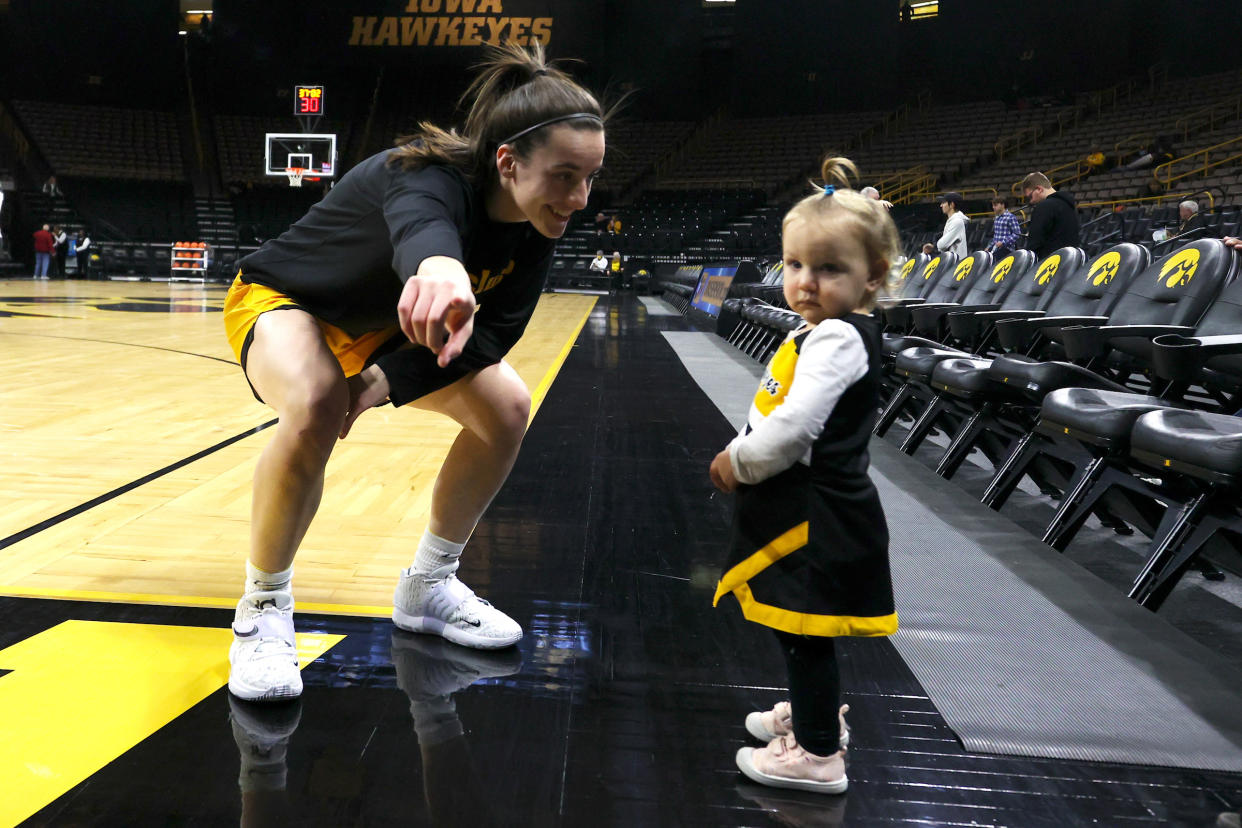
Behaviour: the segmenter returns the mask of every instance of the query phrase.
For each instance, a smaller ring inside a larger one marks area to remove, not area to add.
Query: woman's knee
[[[500,432],[499,436],[513,442],[520,442],[524,436],[530,415],[531,405],[531,397],[529,391],[522,382],[518,381],[508,385],[495,408],[497,427]]]
[[[325,448],[330,448],[334,443],[344,422],[349,402],[348,387],[343,377],[333,377],[309,381],[287,391],[279,411],[281,424],[294,428],[301,437]]]
[[[486,410],[486,416],[481,418],[486,434],[479,435],[489,442],[516,445],[522,441],[530,415],[531,399],[529,391],[519,377],[515,375],[491,386],[488,396],[479,402]]]

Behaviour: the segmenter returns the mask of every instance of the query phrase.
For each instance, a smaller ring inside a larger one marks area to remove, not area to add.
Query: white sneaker
[[[752,712],[746,716],[745,725],[750,734],[766,744],[779,737],[793,732],[791,705],[788,701],[778,702],[770,711]],[[843,749],[848,746],[850,739],[850,731],[844,715],[850,710],[848,703],[839,707],[839,724],[840,730],[839,747]]]
[[[404,569],[395,591],[393,618],[395,626],[407,631],[439,635],[455,644],[480,649],[497,649],[512,645],[521,639],[523,632],[519,624],[485,600],[481,599],[452,573],[429,582],[425,576],[412,574],[409,569]]]
[[[848,789],[843,750],[826,757],[810,754],[801,747],[792,733],[777,738],[763,748],[741,747],[735,757],[738,768],[753,781],[766,786],[840,795]]]
[[[233,625],[234,639],[229,652],[230,665],[229,690],[239,698],[251,701],[276,701],[297,698],[302,694],[303,685],[299,668],[293,621],[294,602],[290,592],[253,592],[240,600]]]

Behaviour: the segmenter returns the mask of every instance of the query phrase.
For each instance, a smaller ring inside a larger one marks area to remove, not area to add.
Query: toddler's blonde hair
[[[870,268],[880,265],[887,274],[900,253],[900,236],[888,210],[880,201],[868,198],[851,188],[851,178],[857,178],[857,168],[849,158],[829,155],[822,163],[820,172],[825,185],[793,206],[782,220],[782,233],[794,221],[816,222],[821,224],[833,218],[851,222],[864,247]],[[877,293],[887,290],[887,277],[881,288],[867,297],[867,307],[873,306]]]

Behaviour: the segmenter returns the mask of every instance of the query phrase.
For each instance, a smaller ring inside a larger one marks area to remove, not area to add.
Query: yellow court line
[[[21,597],[114,603],[123,603],[234,609],[237,603],[236,599],[214,597],[135,593],[122,593],[106,591],[71,590],[48,588],[29,588],[12,585],[0,585],[0,596],[11,597]],[[391,616],[392,606],[351,605],[297,601],[295,606],[300,613],[385,617]]]
[[[581,332],[598,302],[598,298],[592,297],[581,319],[567,340],[561,351],[532,393],[530,420],[533,419],[547,392],[573,347],[576,343]]]

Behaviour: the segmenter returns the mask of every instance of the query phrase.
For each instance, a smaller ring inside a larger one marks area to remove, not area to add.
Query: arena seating
[[[86,178],[176,182],[185,181],[177,121],[172,112],[15,100],[14,108],[31,138],[39,147],[54,171],[62,178]]]
[[[704,135],[698,145],[692,146],[661,175],[659,186],[674,188],[698,186],[727,179],[735,180],[745,186],[768,191],[789,182],[792,177],[809,175],[827,149],[846,147],[856,135],[881,122],[884,112],[859,112],[765,118],[724,119]]]
[[[991,158],[995,143],[1004,136],[1030,126],[1054,123],[1060,109],[1008,110],[1000,100],[945,106],[933,106],[912,116],[903,127],[861,149],[854,159],[869,179],[919,166],[924,167],[943,182],[955,182]]]
[[[1012,196],[1011,185],[1033,169],[1047,170],[1081,161],[1093,152],[1102,152],[1115,163],[1117,153],[1127,151],[1121,162],[1131,161],[1138,151],[1162,135],[1172,136],[1175,155],[1182,155],[1239,134],[1238,119],[1212,127],[1211,119],[1196,119],[1191,116],[1238,96],[1240,75],[1235,71],[1209,76],[1169,81],[1155,91],[1135,92],[1108,109],[1093,108],[1089,99],[1079,103],[1079,111],[1068,125],[1044,132],[1044,138],[953,183],[959,189],[994,187]],[[1066,185],[1083,203],[1123,199],[1149,194],[1145,186],[1152,173],[1150,168],[1101,172]],[[1242,197],[1242,189],[1236,168],[1196,183],[1199,188],[1224,185],[1223,198],[1234,200]]]
[[[597,185],[600,190],[619,194],[630,189],[640,177],[652,171],[656,162],[666,157],[688,138],[694,130],[696,124],[691,121],[673,121],[629,122],[622,120],[609,125],[605,166]]]
[[[597,198],[558,246],[557,277],[577,274],[598,248],[623,251],[630,268],[731,258],[766,259],[779,251],[780,221],[791,201],[803,193],[823,150],[847,147],[862,171],[860,184],[918,165],[940,177],[940,187],[1008,186],[1027,171],[1071,161],[1102,142],[1116,148],[1137,147],[1148,133],[1180,130],[1177,150],[1182,153],[1238,137],[1242,122],[1228,117],[1230,101],[1238,101],[1237,72],[1169,81],[1153,90],[1135,84],[1103,106],[1100,97],[1084,97],[1072,106],[1007,107],[998,101],[946,105],[928,99],[892,110],[758,118],[716,117],[703,121],[615,122],[609,134],[610,153]],[[200,112],[214,192],[195,179],[183,162],[186,128],[175,113],[16,100],[13,110],[69,196],[58,205],[42,205],[27,189],[24,221],[46,218],[69,227],[88,226],[97,239],[131,244],[197,237],[222,250],[274,236],[303,212],[322,187],[290,192],[283,178],[264,176],[259,163],[263,132],[290,129],[288,117]],[[1089,257],[1122,242],[1141,244],[1159,257],[1193,238],[1177,236],[1177,198],[1166,202],[1081,208],[1082,248]],[[1204,238],[1238,233],[1242,166],[1234,159],[1205,175],[1175,181],[1174,192],[1211,190],[1200,198]],[[1065,185],[1083,201],[1136,194],[1152,170],[1099,173]],[[379,108],[365,138],[378,149],[427,114],[413,105]],[[907,255],[914,258],[923,244],[939,235],[933,215],[895,209]],[[368,148],[354,147],[353,121],[323,122],[315,130],[337,132],[340,158],[352,159]],[[600,238],[589,221],[600,204],[623,220],[623,232]],[[982,249],[991,238],[992,216],[983,214],[968,224],[970,249]],[[1039,137],[1034,143],[996,158],[995,142],[1024,129]],[[77,156],[79,141],[99,147],[87,165]],[[1168,241],[1154,241],[1154,230],[1170,231]],[[130,192],[136,181],[151,185],[140,194]]]

